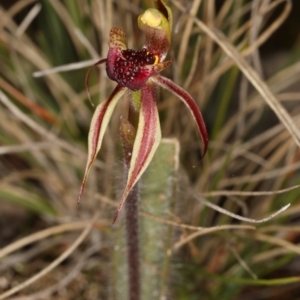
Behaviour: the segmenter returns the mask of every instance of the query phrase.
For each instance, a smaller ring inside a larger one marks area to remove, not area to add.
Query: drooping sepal
[[[203,147],[202,156],[203,158],[207,150],[208,144],[208,134],[207,132],[205,123],[201,113],[196,103],[192,97],[183,89],[169,79],[159,75],[158,76],[152,77],[151,80],[159,85],[164,88],[168,90],[184,102],[184,103],[190,111],[195,121],[198,128],[199,133],[203,143]]]
[[[139,119],[137,131],[132,152],[126,185],[118,208],[113,221],[114,223],[117,218],[119,213],[129,193],[150,163],[159,144],[161,139],[161,132],[158,112],[156,102],[156,88],[151,81],[148,81],[146,85],[141,90],[141,103],[139,115]]]
[[[78,198],[78,203],[79,203],[87,180],[89,172],[96,157],[101,147],[102,142],[104,134],[113,111],[119,99],[125,94],[126,88],[121,87],[117,86],[107,100],[98,105],[95,111],[91,121],[90,129],[88,139],[88,158],[83,180],[81,186]]]

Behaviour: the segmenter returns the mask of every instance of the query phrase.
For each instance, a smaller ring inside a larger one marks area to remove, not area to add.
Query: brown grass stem
[[[40,271],[33,276],[22,283],[14,287],[1,295],[0,296],[0,300],[3,300],[28,286],[35,282],[58,266],[60,264],[74,252],[77,248],[84,240],[87,236],[91,230],[95,221],[96,221],[99,215],[97,211],[90,223],[86,225],[85,229],[83,231],[70,247],[64,252],[61,255],[45,268]]]

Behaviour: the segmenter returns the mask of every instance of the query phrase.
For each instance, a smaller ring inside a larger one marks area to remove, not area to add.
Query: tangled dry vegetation
[[[294,299],[299,293],[299,195],[300,142],[299,117],[300,85],[299,36],[287,52],[270,51],[261,56],[260,49],[290,16],[294,8],[290,0],[217,1],[199,0],[183,1],[171,0],[170,4],[173,10],[175,24],[171,57],[175,58],[173,65],[165,74],[185,88],[196,100],[206,120],[210,138],[209,153],[199,165],[199,141],[189,115],[184,113],[185,107],[165,91],[161,92],[159,105],[163,136],[179,138],[181,150],[176,213],[172,213],[169,225],[178,228],[172,247],[164,250],[172,257],[171,288],[174,299],[282,299]],[[111,222],[118,196],[123,185],[122,181],[118,133],[119,117],[127,104],[125,100],[118,106],[105,137],[103,147],[92,171],[85,195],[78,209],[76,201],[87,157],[86,138],[93,109],[89,103],[84,86],[85,68],[107,54],[109,29],[115,25],[123,28],[133,49],[142,45],[143,38],[136,25],[136,18],[150,1],[75,0],[62,1],[54,0],[19,0],[0,3],[0,201],[0,299],[58,299],[107,299],[114,287],[108,272],[114,243]],[[90,89],[94,103],[104,100],[116,84],[106,78],[105,67],[92,75]],[[235,214],[254,219],[262,219],[289,203],[290,207],[274,219],[262,224],[250,224],[215,211],[205,205],[204,199]],[[140,217],[164,221],[144,211]]]

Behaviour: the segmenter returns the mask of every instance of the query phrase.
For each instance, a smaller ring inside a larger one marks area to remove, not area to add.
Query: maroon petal
[[[201,113],[195,101],[194,100],[187,92],[172,81],[162,76],[156,76],[151,78],[152,80],[153,81],[162,87],[168,90],[176,96],[183,101],[190,111],[197,125],[201,138],[203,142],[203,152],[202,156],[203,158],[207,150],[208,144],[208,135],[204,121]]]
[[[119,28],[115,27],[110,30],[109,43],[109,52],[108,52],[106,68],[107,74],[110,79],[116,81],[116,70],[115,70],[118,65],[118,61],[122,55],[122,50],[126,50],[127,48],[127,41],[126,36],[123,30]]]
[[[91,122],[89,134],[88,139],[88,158],[84,176],[82,184],[80,190],[78,198],[78,203],[79,203],[87,180],[89,172],[94,161],[101,147],[102,142],[104,134],[111,116],[116,104],[120,98],[125,92],[127,88],[117,86],[107,100],[98,105],[95,111]]]
[[[138,126],[132,153],[126,186],[116,213],[113,222],[117,219],[119,213],[130,191],[148,166],[161,140],[161,134],[159,118],[156,103],[156,89],[152,82],[148,82],[141,90],[141,103]]]

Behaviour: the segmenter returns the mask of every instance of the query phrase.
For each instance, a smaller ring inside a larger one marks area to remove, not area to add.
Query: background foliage
[[[299,293],[299,189],[279,192],[299,184],[299,133],[300,67],[299,56],[300,50],[299,1],[239,0],[210,1],[206,0],[182,1],[169,1],[174,13],[174,30],[171,56],[175,58],[174,65],[164,73],[186,89],[196,100],[205,118],[210,136],[209,153],[200,164],[199,139],[189,114],[183,104],[165,91],[161,92],[159,105],[163,137],[177,137],[180,142],[180,166],[176,200],[177,206],[170,218],[177,228],[172,247],[170,285],[174,299],[281,299],[295,299]],[[119,26],[127,33],[130,48],[140,48],[144,41],[136,23],[137,17],[152,1],[72,0],[31,0],[1,1],[0,5],[0,203],[0,299],[4,299],[5,292],[37,274],[70,250],[70,256],[50,272],[9,299],[52,299],[54,293],[57,299],[107,299],[114,287],[109,273],[115,241],[111,221],[123,183],[121,156],[118,134],[119,116],[127,105],[125,99],[118,106],[106,134],[101,152],[90,177],[85,196],[78,209],[76,200],[84,170],[87,153],[86,138],[93,109],[88,101],[84,86],[86,68],[74,69],[73,65],[68,66],[69,72],[54,73],[41,77],[33,77],[34,72],[81,61],[86,67],[107,53],[110,27]],[[292,207],[278,217],[251,230],[243,228],[208,231],[183,226],[208,227],[245,224],[203,206],[202,197],[234,213],[259,220],[290,202]],[[106,78],[105,67],[92,74],[90,84],[93,101],[97,103],[108,96],[115,84]],[[277,116],[280,112],[279,104],[288,113],[291,123],[285,126]],[[96,210],[98,212],[90,235],[88,225]],[[153,186],[156,172],[150,172],[145,176]],[[259,92],[264,83],[271,94]],[[273,101],[276,105],[274,110],[267,104]],[[148,194],[147,180],[142,185]],[[141,218],[150,219],[149,214],[143,214]],[[159,225],[164,219],[157,219]]]

